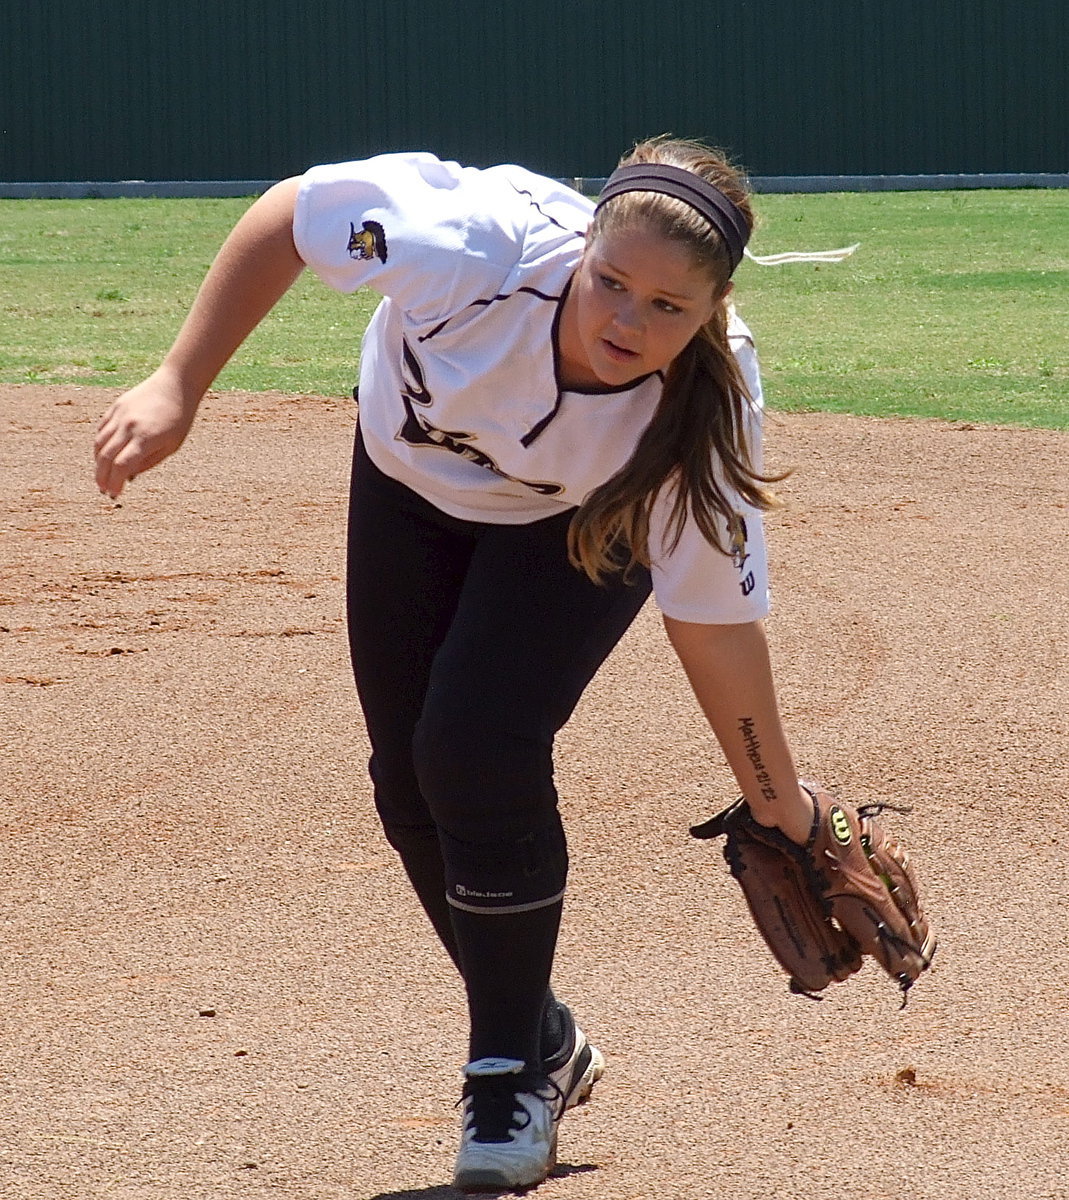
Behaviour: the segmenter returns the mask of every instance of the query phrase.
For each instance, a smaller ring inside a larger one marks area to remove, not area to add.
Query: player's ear
[[[713,309],[728,302],[734,288],[733,282],[729,280],[718,293],[714,293],[713,300]]]
[[[729,280],[719,292],[714,292],[708,310],[701,322],[704,324],[711,319],[717,308],[728,303],[729,298],[734,288],[733,282]]]

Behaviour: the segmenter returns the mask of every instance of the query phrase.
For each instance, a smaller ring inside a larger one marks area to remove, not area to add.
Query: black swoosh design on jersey
[[[432,424],[424,413],[416,411],[415,404],[427,409],[433,405],[433,397],[427,388],[421,365],[406,341],[403,341],[403,358],[405,369],[401,397],[406,416],[395,437],[409,445],[449,450],[468,461],[489,470],[501,478],[518,483],[541,495],[556,496],[564,492],[564,487],[556,483],[526,480],[509,474],[501,469],[491,457],[473,444],[477,435],[462,431],[445,431]]]
[[[403,362],[405,369],[402,382],[402,396],[424,407],[430,407],[433,402],[433,398],[426,387],[424,374],[421,366],[410,347],[406,339],[402,339]]]

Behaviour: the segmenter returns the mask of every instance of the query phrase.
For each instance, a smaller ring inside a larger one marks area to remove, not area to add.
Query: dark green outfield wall
[[[0,0],[0,180],[269,179],[293,173],[313,162],[353,157],[388,149],[419,148],[478,164],[511,159],[559,176],[601,176],[635,137],[665,131],[701,136],[725,146],[757,175],[1069,172],[1069,0],[897,0],[788,0],[628,3],[623,0],[542,0],[541,4],[424,0]]]

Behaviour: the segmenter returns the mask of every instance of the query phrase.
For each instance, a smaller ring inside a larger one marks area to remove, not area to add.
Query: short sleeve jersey
[[[383,296],[363,337],[359,382],[360,426],[369,456],[380,469],[454,517],[478,522],[527,523],[573,508],[628,461],[654,413],[663,385],[657,374],[620,387],[586,391],[561,387],[555,332],[593,210],[592,202],[566,186],[513,165],[478,170],[416,153],[382,155],[367,160],[314,167],[302,177],[295,210],[294,239],[300,258],[329,285],[346,293],[367,285]],[[689,516],[677,543],[667,533],[671,497],[665,490],[651,514],[650,549],[654,595],[662,611],[672,618],[703,623],[738,623],[759,619],[768,611],[767,557],[760,513],[737,499],[735,519],[722,535],[727,554],[710,545]],[[756,353],[747,327],[733,315],[728,334],[749,390],[750,444],[759,461],[762,395]]]

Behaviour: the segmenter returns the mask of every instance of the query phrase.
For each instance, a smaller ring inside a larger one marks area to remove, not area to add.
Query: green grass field
[[[759,267],[746,261],[737,274],[737,305],[758,336],[769,402],[781,410],[827,410],[879,415],[916,415],[1063,428],[1069,427],[1069,190],[757,196],[761,225],[751,247],[758,254],[862,244],[854,256],[840,264]],[[62,382],[122,387],[151,371],[169,344],[215,251],[248,202],[244,200],[0,201],[0,382]],[[217,387],[345,395],[354,381],[361,332],[375,302],[367,292],[350,298],[332,292],[309,274],[301,279],[220,377]]]

